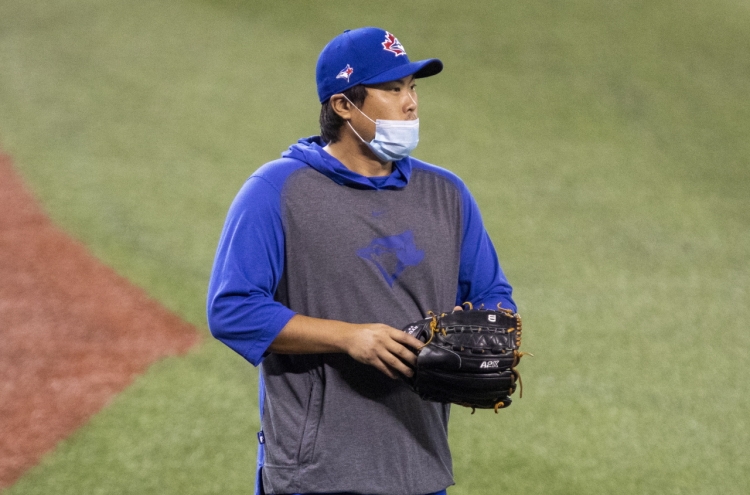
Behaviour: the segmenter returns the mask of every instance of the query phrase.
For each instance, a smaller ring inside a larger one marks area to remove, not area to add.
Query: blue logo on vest
[[[400,274],[409,266],[416,266],[423,260],[425,255],[423,250],[418,249],[414,241],[414,233],[410,230],[398,235],[377,238],[372,241],[369,246],[358,250],[357,256],[373,262],[391,288]]]

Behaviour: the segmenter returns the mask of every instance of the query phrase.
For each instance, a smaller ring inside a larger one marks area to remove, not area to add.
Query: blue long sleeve
[[[231,205],[218,246],[208,291],[207,304],[208,323],[212,334],[257,367],[271,342],[296,313],[273,299],[284,270],[284,237],[280,207],[280,193],[273,183],[259,173],[248,179]]]
[[[463,239],[461,247],[461,256],[459,276],[459,284],[456,305],[469,301],[477,308],[482,304],[489,309],[495,309],[500,302],[505,309],[518,310],[512,298],[512,287],[508,282],[500,266],[496,252],[491,240],[484,226],[478,206],[466,187],[461,183],[463,206]]]

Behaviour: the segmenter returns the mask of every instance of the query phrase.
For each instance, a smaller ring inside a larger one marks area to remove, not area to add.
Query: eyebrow
[[[407,86],[417,80],[413,76],[407,76],[401,79],[386,82],[377,84],[371,85],[371,87],[376,88],[380,88],[396,86]]]

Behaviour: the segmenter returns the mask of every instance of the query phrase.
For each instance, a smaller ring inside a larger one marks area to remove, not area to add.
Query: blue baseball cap
[[[371,27],[366,27],[353,30],[346,30],[327,44],[320,54],[316,69],[317,90],[321,104],[325,102],[333,95],[340,93],[359,84],[378,84],[400,79],[412,75],[416,78],[428,77],[440,73],[444,66],[439,59],[430,59],[414,62],[410,61],[402,45],[394,35],[382,29]]]

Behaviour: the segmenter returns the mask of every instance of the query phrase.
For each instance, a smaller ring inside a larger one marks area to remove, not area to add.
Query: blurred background
[[[300,138],[318,133],[314,67],[322,46],[345,29],[374,25],[395,33],[413,60],[438,56],[446,66],[439,76],[419,81],[421,140],[415,156],[459,173],[475,195],[524,319],[524,348],[537,356],[523,362],[524,397],[499,414],[453,407],[450,431],[457,483],[450,494],[640,494],[747,493],[750,477],[750,7],[748,0],[665,0],[409,1],[397,3],[343,1],[159,0],[128,2],[110,0],[0,1],[0,143],[56,222],[87,245],[95,255],[190,322],[206,330],[204,301],[213,255],[228,206],[247,176]],[[8,490],[9,494],[252,493],[258,420],[256,369],[211,338],[189,356],[162,360]]]

